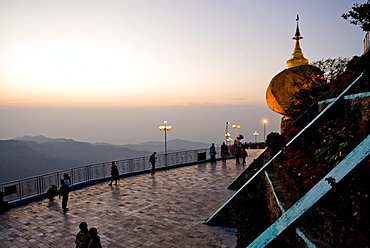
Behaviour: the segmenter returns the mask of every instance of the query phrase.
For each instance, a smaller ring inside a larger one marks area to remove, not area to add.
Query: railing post
[[[41,194],[43,192],[42,181],[42,176],[39,176],[38,179],[38,185],[39,189],[38,190],[38,194]]]
[[[22,197],[22,194],[21,181],[20,182],[19,180],[18,185],[19,198],[21,201]]]
[[[90,169],[89,171],[89,166],[85,166],[85,176],[86,174],[85,180],[86,182],[90,180],[90,174],[89,176],[90,171],[89,173]]]

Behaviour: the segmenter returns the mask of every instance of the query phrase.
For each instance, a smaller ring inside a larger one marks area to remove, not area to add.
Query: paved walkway
[[[236,229],[203,225],[202,221],[211,216],[234,192],[226,189],[231,183],[262,150],[250,150],[247,165],[236,165],[234,160],[229,160],[225,163],[218,161],[217,165],[205,163],[157,172],[154,176],[143,174],[122,179],[118,182],[118,186],[108,186],[108,182],[104,182],[70,192],[69,206],[70,211],[66,213],[60,212],[61,199],[56,199],[53,203],[46,199],[13,209],[0,216],[0,247],[75,247],[74,240],[80,222],[85,221],[91,227],[97,227],[103,247],[162,247],[235,247],[236,241]]]

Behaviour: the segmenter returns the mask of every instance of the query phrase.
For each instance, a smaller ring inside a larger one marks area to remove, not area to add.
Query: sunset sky
[[[305,57],[311,61],[328,58],[349,57],[362,54],[364,33],[360,29],[344,20],[341,15],[351,9],[354,1],[336,0],[290,0],[268,1],[246,0],[235,1],[215,0],[68,0],[58,1],[36,0],[0,0],[0,139],[9,139],[25,135],[44,135],[54,138],[70,138],[81,141],[121,144],[163,140],[163,134],[158,129],[165,119],[174,127],[168,138],[221,143],[224,139],[226,121],[243,125],[240,131],[248,141],[254,141],[253,130],[262,133],[262,119],[268,118],[267,132],[278,131],[281,116],[268,109],[265,102],[265,93],[270,80],[284,68],[293,51],[296,15],[300,15],[299,26],[304,39],[300,41]]]

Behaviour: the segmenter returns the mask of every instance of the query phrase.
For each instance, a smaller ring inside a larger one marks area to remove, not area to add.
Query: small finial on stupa
[[[299,35],[301,35],[299,29],[299,22],[298,24],[299,19],[299,15],[297,13],[297,19],[296,17],[297,24],[295,36],[292,38],[294,39],[298,41],[299,40],[304,38]]]

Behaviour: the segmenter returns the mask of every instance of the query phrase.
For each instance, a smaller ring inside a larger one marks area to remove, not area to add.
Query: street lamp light
[[[264,132],[263,136],[264,134],[263,139],[264,137],[264,142],[266,142],[266,125],[268,121],[269,120],[265,119],[263,121]]]
[[[256,130],[253,134],[255,137],[255,143],[257,143],[257,137],[259,134]]]
[[[228,133],[228,126],[230,122],[228,120],[226,123],[226,133],[225,134],[226,140],[227,142],[227,138],[231,135]]]
[[[230,138],[230,133],[228,131],[228,126],[230,123],[228,120],[226,123],[226,131],[225,136],[226,140],[226,144],[229,144],[227,143],[231,141],[234,140]]]
[[[228,146],[230,143],[231,141],[232,143],[233,139],[229,137],[229,138],[226,139]]]
[[[233,125],[231,126],[236,129],[236,132],[235,139],[239,138],[238,137],[238,129],[239,129],[243,126],[238,124],[240,123],[237,122]]]
[[[165,135],[165,162],[167,166],[167,134],[166,136],[167,131],[171,130],[173,128],[169,125],[167,125],[167,121],[164,121],[164,125],[160,126],[159,125],[159,129],[162,131],[164,131]]]

